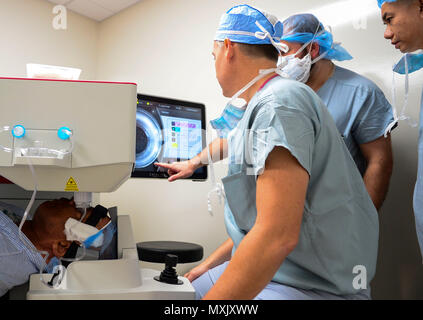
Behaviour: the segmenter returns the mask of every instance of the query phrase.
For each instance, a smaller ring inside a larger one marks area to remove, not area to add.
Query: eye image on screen
[[[203,104],[143,95],[139,94],[138,96],[136,122],[136,153],[135,166],[132,177],[167,178],[167,171],[154,165],[157,162],[161,162],[170,163],[180,161],[188,160],[192,158],[202,151],[205,146],[205,137],[204,133],[205,123],[205,108]],[[206,168],[199,168],[191,179],[203,180],[207,178],[207,172]]]
[[[137,124],[136,133],[136,159],[135,168],[145,168],[152,164],[153,162],[157,160],[163,143],[162,132],[162,128],[159,123],[154,117],[152,112],[150,113],[142,109],[138,109],[136,119]]]

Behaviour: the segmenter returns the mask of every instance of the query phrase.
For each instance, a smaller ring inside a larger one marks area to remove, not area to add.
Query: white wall
[[[37,63],[82,68],[81,79],[95,79],[97,55],[97,45],[99,24],[89,19],[68,11],[68,30],[55,30],[51,24],[55,16],[52,11],[54,5],[44,0],[0,0],[0,76],[26,76],[26,63]]]

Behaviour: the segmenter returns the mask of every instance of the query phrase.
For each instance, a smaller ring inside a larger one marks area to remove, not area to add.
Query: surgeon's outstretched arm
[[[193,281],[205,273],[209,270],[225,262],[230,260],[233,247],[233,241],[229,238],[217,249],[206,259],[200,264],[188,272],[184,275],[189,281]]]
[[[191,177],[196,170],[204,166],[208,165],[209,161],[207,147],[203,151],[193,158],[187,161],[175,162],[170,164],[164,163],[155,163],[156,166],[164,168],[168,170],[169,177],[168,181],[170,182],[175,181],[179,179],[187,178]],[[228,156],[228,151],[227,140],[223,138],[217,138],[209,144],[210,155],[213,162],[214,163],[224,159]]]
[[[264,172],[257,179],[256,203],[257,211],[257,218],[254,226],[243,239],[232,257],[226,269],[204,299],[252,299],[260,293],[271,280],[285,259],[298,243],[309,177],[308,173],[291,154],[286,148],[277,147],[268,155]]]

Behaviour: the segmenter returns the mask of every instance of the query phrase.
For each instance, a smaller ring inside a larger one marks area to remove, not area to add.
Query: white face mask
[[[278,66],[284,64],[286,65],[282,67],[282,71],[287,74],[290,79],[305,83],[309,80],[312,63],[311,56],[309,52],[304,58],[300,59],[294,54],[287,56],[280,56],[278,62]]]
[[[65,224],[65,233],[67,241],[77,241],[84,244],[86,248],[93,247],[99,247],[103,244],[104,236],[102,231],[104,228],[99,231],[98,229],[92,226],[78,221],[70,217]]]
[[[304,44],[296,53],[286,56],[280,56],[278,60],[278,68],[291,79],[304,83],[305,83],[309,80],[312,65],[317,62],[323,58],[327,55],[328,51],[322,54],[318,57],[316,59],[312,60],[310,52],[305,56],[301,59],[296,56],[304,50],[313,42],[315,38],[325,32],[325,29],[317,33],[317,29],[312,40]]]

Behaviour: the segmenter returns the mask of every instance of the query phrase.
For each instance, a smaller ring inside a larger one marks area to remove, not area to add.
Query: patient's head
[[[24,233],[38,250],[50,252],[47,261],[48,262],[53,257],[62,257],[72,242],[66,240],[66,237],[64,231],[64,226],[68,218],[81,219],[81,213],[76,209],[74,200],[62,199],[43,202],[37,209],[32,220],[24,223],[22,230]]]
[[[38,250],[49,252],[48,263],[52,257],[62,258],[73,241],[67,241],[65,233],[65,224],[68,219],[71,218],[78,220],[82,219],[82,213],[78,211],[73,200],[66,199],[62,198],[57,200],[47,201],[41,204],[37,209],[32,220],[33,221],[26,221],[22,229],[25,234],[31,241]],[[96,227],[100,229],[109,222],[109,218],[104,218],[99,221]],[[83,223],[88,219],[94,208],[89,208],[86,215],[82,221]]]
[[[43,202],[36,211],[32,221],[35,229],[45,238],[59,240],[66,239],[64,232],[64,226],[69,217],[78,220],[83,216],[76,208],[73,200],[62,199]]]

